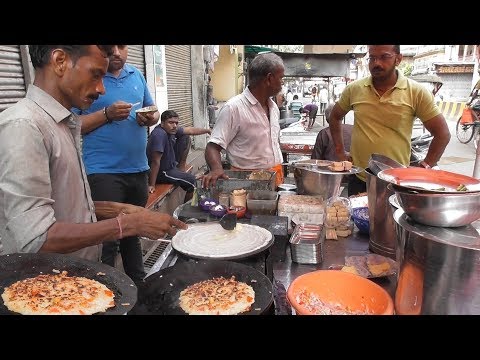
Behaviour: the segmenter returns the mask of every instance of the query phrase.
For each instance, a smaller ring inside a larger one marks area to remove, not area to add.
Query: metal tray
[[[302,264],[317,264],[323,262],[323,254],[324,250],[323,243],[324,236],[322,234],[323,227],[319,225],[313,224],[300,223],[295,228],[290,239],[290,248],[292,261]]]
[[[391,183],[407,190],[413,190],[421,192],[426,192],[442,194],[443,193],[459,193],[456,189],[460,184],[464,184],[468,190],[461,193],[477,192],[480,191],[480,180],[464,175],[441,170],[437,170],[413,167],[407,168],[393,168],[379,172],[377,176],[381,179]],[[445,188],[445,190],[434,190],[439,188]]]
[[[271,171],[265,171],[270,174],[270,178],[267,180],[249,180],[248,176],[253,172],[248,170],[225,170],[225,174],[230,178],[228,180],[222,179],[217,179],[216,186],[211,189],[211,194],[213,198],[218,199],[219,194],[223,192],[229,193],[236,189],[255,190],[270,190],[274,191],[275,187],[276,173]]]

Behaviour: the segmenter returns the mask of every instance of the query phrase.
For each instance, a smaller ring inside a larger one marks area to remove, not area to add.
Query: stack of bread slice
[[[339,162],[333,162],[329,167],[328,165],[329,170],[339,172],[348,171],[352,169],[352,163],[349,161],[343,161]]]

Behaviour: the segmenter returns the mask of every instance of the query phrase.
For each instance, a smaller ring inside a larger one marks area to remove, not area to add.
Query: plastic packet
[[[339,197],[332,197],[327,200],[326,204],[326,208],[324,214],[324,219],[323,223],[326,228],[349,227],[351,226],[351,206],[349,198]]]
[[[393,259],[376,254],[366,254],[368,255],[350,256],[345,257],[345,264],[335,264],[330,266],[329,269],[339,270],[352,273],[367,278],[375,278],[388,276],[396,274],[398,268],[397,264]]]

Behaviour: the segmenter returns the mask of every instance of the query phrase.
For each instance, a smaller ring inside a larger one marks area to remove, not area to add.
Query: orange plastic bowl
[[[297,297],[302,290],[305,290],[307,294],[313,294],[324,303],[331,304],[337,304],[343,309],[347,309],[351,312],[355,313],[356,311],[371,315],[394,315],[394,304],[392,299],[386,290],[372,281],[357,275],[342,271],[336,270],[318,270],[297,277],[290,285],[287,292],[287,297],[290,304],[298,315],[315,315],[315,311],[308,309],[306,305],[297,301]]]

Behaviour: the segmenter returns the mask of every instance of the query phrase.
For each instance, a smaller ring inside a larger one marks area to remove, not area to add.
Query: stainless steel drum
[[[394,194],[394,191],[387,188],[390,183],[375,176],[368,168],[365,170],[366,178],[366,184],[368,196],[369,218],[369,232],[370,234],[369,247],[372,252],[395,259],[396,239],[392,208],[389,201],[389,197]]]
[[[403,315],[410,314],[480,314],[480,221],[476,221],[469,225],[455,228],[446,228],[424,225],[414,222],[400,207],[394,213],[397,241],[396,259],[399,267],[395,297],[395,313]]]

